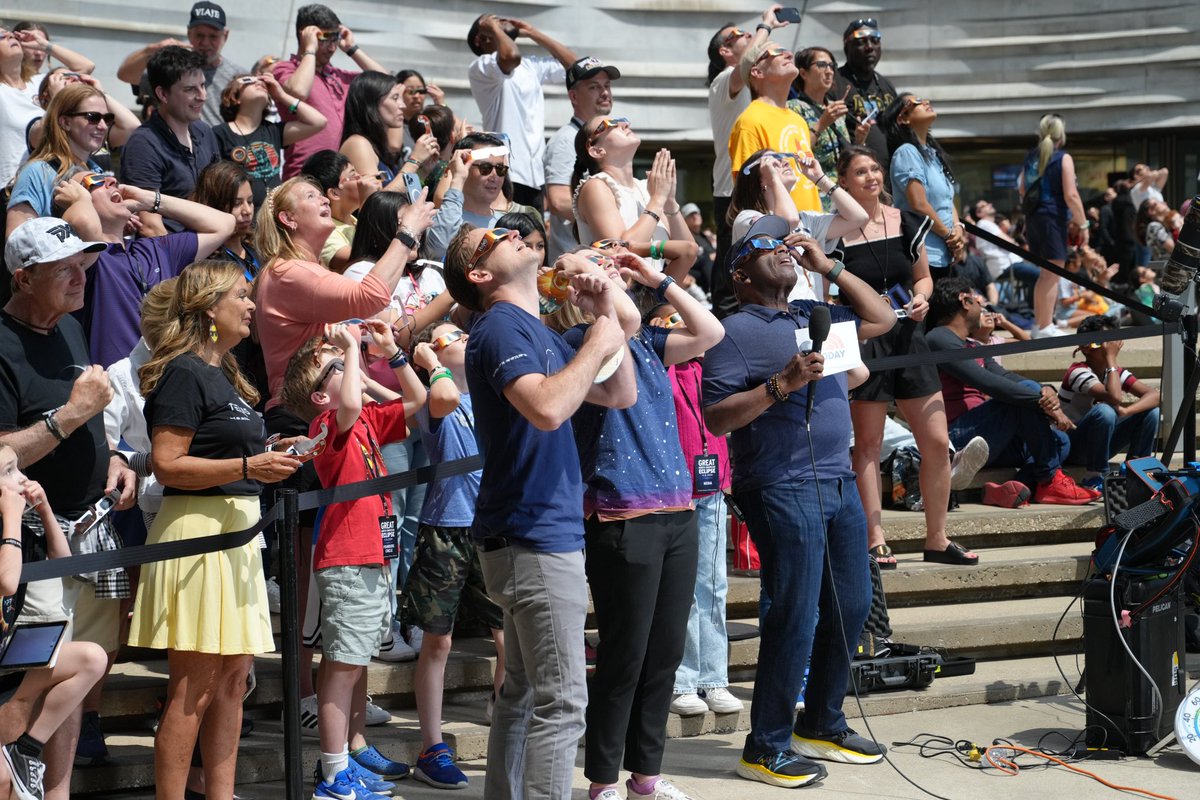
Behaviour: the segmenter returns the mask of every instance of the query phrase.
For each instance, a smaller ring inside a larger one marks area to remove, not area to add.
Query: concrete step
[[[1104,509],[1098,502],[1081,506],[1031,505],[1016,509],[1003,509],[978,503],[962,503],[958,510],[948,515],[947,528],[952,539],[970,548],[1010,547],[1092,541],[1098,528],[1104,524]],[[923,513],[888,509],[884,511],[882,518],[888,544],[898,553],[922,552],[927,531]]]
[[[1004,367],[1033,379],[1046,382],[1057,382],[1061,380],[1066,369],[1072,361],[1072,347],[1059,348],[1004,356],[1001,361]],[[1126,342],[1121,351],[1119,363],[1142,378],[1160,378],[1162,373],[1162,338],[1147,337]]]

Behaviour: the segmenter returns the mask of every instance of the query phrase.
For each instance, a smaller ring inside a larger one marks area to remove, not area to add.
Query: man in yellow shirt
[[[791,51],[769,40],[748,48],[739,64],[740,76],[750,88],[753,100],[735,122],[728,142],[734,180],[750,155],[761,149],[768,149],[783,153],[812,154],[810,129],[802,117],[788,109],[786,104],[790,86],[798,74]],[[821,212],[822,208],[818,188],[802,174],[798,164],[792,164],[799,179],[791,193],[797,210]]]

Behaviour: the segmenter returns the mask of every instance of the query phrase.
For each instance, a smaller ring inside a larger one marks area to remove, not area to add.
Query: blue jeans
[[[726,506],[723,492],[718,492],[697,500],[696,511],[699,533],[699,557],[693,600],[687,623],[687,633],[682,660],[675,674],[674,694],[695,693],[699,690],[728,686],[728,642],[726,626],[727,569],[726,548]]]
[[[398,545],[400,557],[390,562],[393,584],[398,592],[404,588],[414,557],[420,516],[426,491],[426,484],[417,484],[391,493],[393,509],[399,523]],[[407,440],[381,445],[381,452],[389,475],[427,466],[429,461],[419,435],[414,433]],[[391,599],[392,616],[397,616],[397,599],[394,594]]]
[[[1127,457],[1131,458],[1151,455],[1159,424],[1159,409],[1155,408],[1126,417],[1118,417],[1115,407],[1105,403],[1096,403],[1078,423],[1076,429],[1070,434],[1071,448],[1070,463],[1083,464],[1091,472],[1104,472],[1112,455],[1123,450],[1127,450]]]
[[[1037,405],[1018,405],[991,399],[955,418],[948,427],[949,437],[955,448],[961,448],[974,437],[981,436],[988,442],[990,452],[987,466],[1018,466],[1017,479],[1032,487],[1050,480],[1064,462],[1070,450],[1070,440],[1066,434],[1052,427],[1048,419]],[[1040,389],[1040,384],[1026,379],[1021,384]]]
[[[788,750],[793,729],[794,705],[803,685],[805,669],[812,656],[805,711],[795,719],[795,729],[810,735],[832,735],[848,728],[841,708],[848,688],[850,662],[869,611],[872,594],[867,557],[866,520],[855,480],[851,478],[797,481],[737,493],[737,501],[745,513],[750,534],[759,551],[763,589],[770,598],[770,607],[764,615],[751,713],[751,729],[743,752],[749,757]]]

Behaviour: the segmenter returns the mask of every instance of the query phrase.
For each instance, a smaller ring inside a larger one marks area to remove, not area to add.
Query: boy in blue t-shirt
[[[501,609],[488,597],[476,548],[471,533],[481,474],[480,470],[431,482],[426,492],[414,561],[401,601],[402,620],[425,631],[415,679],[418,713],[424,746],[413,771],[414,777],[438,788],[462,788],[469,780],[454,764],[454,753],[442,739],[441,719],[444,672],[450,648],[454,623],[460,609],[465,609],[491,630],[498,654],[493,699],[503,683],[503,615]],[[450,322],[435,322],[419,333],[412,360],[429,374],[428,402],[415,416],[432,465],[478,455],[474,419],[465,371],[466,334]]]

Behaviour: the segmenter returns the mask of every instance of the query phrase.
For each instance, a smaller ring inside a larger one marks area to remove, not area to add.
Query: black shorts
[[[941,385],[936,366],[931,365],[909,367],[897,370],[874,371],[864,384],[852,392],[851,400],[877,402],[888,402],[926,397],[940,391]],[[895,326],[887,333],[863,343],[861,347],[864,360],[900,355],[928,352],[929,348],[924,337],[924,322],[918,323],[908,319],[900,319]]]

